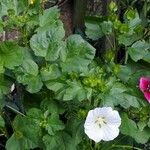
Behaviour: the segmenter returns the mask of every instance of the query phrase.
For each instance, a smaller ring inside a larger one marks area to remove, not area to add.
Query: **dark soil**
[[[5,136],[0,136],[0,150],[5,150],[5,148],[6,140],[7,140]]]

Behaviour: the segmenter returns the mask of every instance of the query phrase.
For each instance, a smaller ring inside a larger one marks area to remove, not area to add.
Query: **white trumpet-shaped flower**
[[[115,139],[119,134],[119,127],[121,124],[121,119],[119,115],[118,111],[114,110],[110,107],[104,107],[102,108],[95,108],[94,110],[90,110],[88,113],[84,126],[85,133],[86,133],[88,137],[96,142],[100,142],[101,140],[105,141],[109,141]]]

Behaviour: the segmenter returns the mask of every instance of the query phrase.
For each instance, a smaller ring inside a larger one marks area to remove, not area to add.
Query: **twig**
[[[128,145],[112,145],[112,147],[120,148],[124,148],[136,150],[142,150],[142,149]]]

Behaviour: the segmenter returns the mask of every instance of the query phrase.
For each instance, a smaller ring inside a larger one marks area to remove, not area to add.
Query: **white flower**
[[[95,108],[94,110],[90,110],[88,113],[84,126],[85,132],[88,136],[88,137],[96,142],[100,142],[101,140],[105,141],[109,141],[114,139],[115,138],[119,135],[119,127],[121,124],[121,119],[119,115],[118,111],[114,110],[113,111],[111,107],[105,107],[101,108]]]

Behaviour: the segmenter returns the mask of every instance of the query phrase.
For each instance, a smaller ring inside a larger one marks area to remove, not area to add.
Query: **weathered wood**
[[[78,29],[82,30],[83,32],[85,28],[84,23],[84,19],[86,12],[87,4],[87,0],[74,0],[74,9],[73,22],[73,26],[75,30]]]

